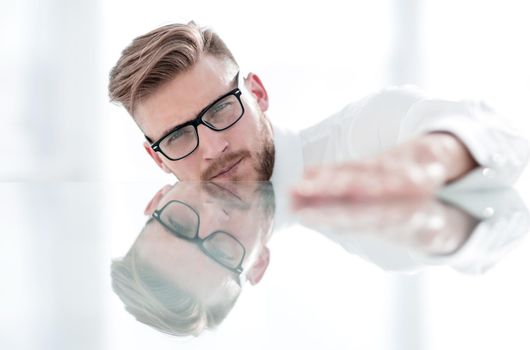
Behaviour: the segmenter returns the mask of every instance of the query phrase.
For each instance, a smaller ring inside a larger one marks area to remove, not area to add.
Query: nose
[[[204,159],[214,159],[220,156],[228,149],[229,143],[226,137],[226,133],[222,132],[214,131],[203,125],[199,125],[197,130],[199,137],[199,147],[201,152]]]

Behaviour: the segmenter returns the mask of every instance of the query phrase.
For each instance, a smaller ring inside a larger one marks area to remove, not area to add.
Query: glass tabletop
[[[157,183],[0,183],[2,214],[0,254],[2,276],[0,326],[0,348],[5,349],[170,349],[181,347],[193,349],[302,348],[425,349],[496,348],[529,349],[530,343],[526,328],[530,321],[530,284],[526,280],[530,251],[527,235],[530,225],[524,179],[518,188],[486,192],[441,192],[435,198],[377,203],[333,203],[317,206],[302,206],[292,202],[288,190],[265,183],[179,183],[163,186]]]

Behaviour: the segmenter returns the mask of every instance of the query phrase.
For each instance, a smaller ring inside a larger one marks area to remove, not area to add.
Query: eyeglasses
[[[196,118],[183,124],[179,125],[160,138],[159,140],[151,144],[151,148],[155,151],[161,153],[167,158],[174,161],[182,159],[194,152],[199,147],[199,138],[197,128],[201,124],[215,131],[222,131],[227,129],[234,125],[244,115],[244,107],[241,98],[241,92],[239,88],[235,88],[217,99],[202,110]],[[239,71],[236,75],[235,80],[239,82]],[[149,142],[152,141],[146,137]]]
[[[241,242],[228,232],[222,231],[214,231],[204,238],[199,237],[200,216],[195,209],[183,202],[176,200],[172,200],[166,204],[160,209],[153,212],[152,217],[168,230],[175,236],[191,242],[197,245],[203,253],[221,265],[233,272],[241,275],[242,269],[242,264],[245,254],[245,249]]]

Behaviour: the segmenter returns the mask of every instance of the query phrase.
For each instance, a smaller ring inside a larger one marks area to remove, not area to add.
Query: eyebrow
[[[194,117],[184,122],[166,129],[158,139],[165,136],[176,129],[177,129],[182,126],[197,118],[197,116],[207,109],[209,107],[210,107],[211,103],[199,111],[200,112],[196,113]],[[229,84],[230,87],[234,88],[238,85],[239,75],[239,71],[238,71],[235,76]],[[155,142],[150,138],[146,135],[145,134],[146,139],[151,143]],[[223,95],[219,95],[216,99],[212,100],[215,101],[219,98]]]

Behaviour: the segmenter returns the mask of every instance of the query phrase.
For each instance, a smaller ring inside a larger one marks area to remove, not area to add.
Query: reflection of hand
[[[387,152],[374,159],[350,162],[339,165],[317,167],[307,171],[303,180],[293,189],[293,199],[297,205],[310,205],[333,201],[369,201],[393,198],[415,198],[429,196],[445,183],[460,177],[476,165],[464,145],[453,136],[441,133],[426,135]]]
[[[384,203],[358,204],[327,204],[319,206],[303,207],[294,210],[304,225],[319,231],[331,232],[336,239],[343,242],[349,238],[352,239],[360,235],[369,235],[429,254],[447,254],[456,250],[464,243],[474,227],[477,221],[465,212],[436,200],[409,200],[407,201],[392,201]]]

